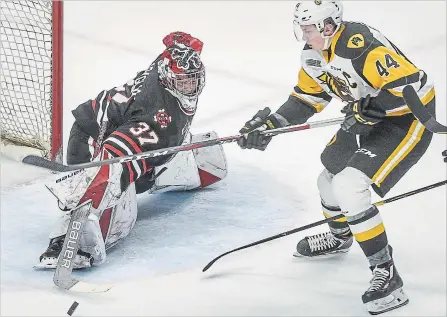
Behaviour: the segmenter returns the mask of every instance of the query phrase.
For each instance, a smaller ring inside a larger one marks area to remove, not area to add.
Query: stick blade
[[[403,89],[403,96],[405,101],[407,105],[410,109],[415,117],[430,131],[434,133],[447,134],[447,126],[445,126],[436,121],[436,120],[426,107],[423,104],[420,99],[415,90],[412,86],[408,85]]]
[[[215,261],[212,261],[206,265],[202,270],[202,272],[206,272],[212,265],[214,262]]]
[[[405,101],[407,105],[413,113],[423,124],[428,121],[431,117],[431,115],[426,111],[424,111],[425,107],[422,103],[414,88],[412,86],[408,85],[403,89],[403,96]]]
[[[69,289],[69,290],[77,292],[86,293],[101,293],[109,291],[113,286],[112,284],[98,284],[88,283],[80,281],[79,281],[74,285]]]
[[[72,170],[67,166],[53,161],[51,161],[46,159],[42,157],[35,155],[27,155],[27,156],[23,158],[22,162],[26,164],[35,166],[58,172],[63,172]]]

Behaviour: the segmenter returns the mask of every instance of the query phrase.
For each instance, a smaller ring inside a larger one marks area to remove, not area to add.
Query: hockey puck
[[[78,306],[80,304],[77,302],[75,300],[69,309],[67,313],[69,316],[73,316],[72,315]]]

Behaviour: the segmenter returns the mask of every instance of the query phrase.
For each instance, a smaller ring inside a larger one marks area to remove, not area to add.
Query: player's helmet
[[[343,7],[341,2],[334,0],[330,1],[326,0],[316,0],[312,1],[305,1],[297,3],[294,14],[294,30],[295,36],[298,41],[307,41],[302,29],[301,26],[315,25],[317,31],[325,40],[325,45],[324,49],[328,48],[330,44],[330,40],[339,29],[341,27],[343,14]],[[324,35],[323,31],[327,24],[333,24],[336,30],[330,35]]]
[[[162,84],[172,95],[178,99],[182,110],[187,114],[191,115],[195,113],[198,98],[205,85],[205,69],[199,55],[195,50],[188,46],[180,43],[176,43],[165,50],[162,54],[158,66],[159,79]]]

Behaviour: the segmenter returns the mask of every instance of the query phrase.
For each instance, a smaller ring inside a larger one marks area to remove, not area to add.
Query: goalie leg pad
[[[47,188],[58,200],[60,209],[69,210],[76,208],[82,199],[93,199],[94,201],[91,213],[99,214],[99,212],[116,204],[122,193],[121,186],[121,176],[123,169],[121,164],[110,165],[69,172],[61,175],[61,177],[45,185]],[[104,159],[108,159],[107,155]]]
[[[106,255],[105,244],[102,235],[98,217],[94,214],[90,213],[86,224],[84,230],[80,239],[80,250],[88,253],[92,256],[93,260],[93,265],[99,266],[104,263],[106,259]]]
[[[133,213],[131,222],[132,224],[127,232],[117,236],[122,237],[127,236],[136,218],[136,210],[135,187],[132,183],[123,194],[121,191],[121,185],[120,178],[122,171],[122,164],[114,164],[109,166],[77,171],[72,174],[63,175],[61,178],[47,185],[47,188],[54,194],[63,210],[70,210],[76,207],[82,201],[92,200],[92,206],[90,209],[90,214],[79,242],[79,249],[84,252],[90,253],[96,266],[104,263],[106,256],[105,240],[107,239],[107,235],[116,231],[122,232],[124,230],[114,227],[123,227],[123,216],[116,217],[116,210],[121,211],[118,215]],[[70,211],[61,215],[54,229],[50,234],[50,238],[61,236],[66,234],[68,225],[71,217]],[[128,203],[133,196],[134,204]]]
[[[200,180],[200,187],[206,187],[225,178],[227,174],[227,163],[225,153],[222,145],[216,145],[214,146],[201,148],[193,150],[194,155]],[[212,131],[207,133],[192,135],[192,143],[201,141],[201,142],[218,138],[217,132]]]
[[[191,151],[178,152],[167,164],[155,168],[155,173],[158,173],[163,167],[167,167],[166,171],[156,178],[155,183],[148,192],[151,193],[159,193],[171,191],[185,191],[200,187],[200,179],[198,174],[194,156]]]
[[[137,218],[137,203],[134,183],[132,183],[122,195],[116,205],[103,211],[100,218],[94,214],[90,214],[80,241],[80,251],[87,252],[93,257],[93,265],[100,265],[106,261],[106,250],[113,246],[126,237],[133,228]],[[70,220],[70,213],[64,213],[59,217],[55,227],[49,236],[50,239],[58,237],[66,234]]]
[[[93,265],[99,265],[105,262],[106,256],[104,239],[103,239],[98,217],[94,214],[90,213],[79,243],[79,249],[83,252],[89,253],[93,259]],[[69,222],[71,217],[70,213],[65,213],[59,218],[54,230],[50,233],[49,238],[52,239],[57,237],[64,236],[67,232]],[[81,265],[77,262],[77,268],[82,266],[87,267],[90,265]]]
[[[154,185],[149,191],[151,193],[157,193],[171,191],[183,191],[206,187],[221,180],[227,176],[227,164],[225,154],[222,145],[217,145],[209,147],[201,148],[189,151],[179,152],[167,163],[154,169],[157,174],[164,166],[168,169],[157,178]],[[185,143],[204,141],[217,138],[218,136],[216,132],[211,132],[194,135]]]
[[[135,224],[137,217],[138,210],[137,207],[137,201],[135,188],[135,184],[132,182],[123,194],[117,204],[112,208],[106,211],[102,214],[100,222],[101,226],[102,235],[104,238],[106,250],[115,245],[123,239],[128,236]]]

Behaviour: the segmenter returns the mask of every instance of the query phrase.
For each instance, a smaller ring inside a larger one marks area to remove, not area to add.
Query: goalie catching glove
[[[381,122],[386,115],[384,112],[373,108],[374,98],[370,97],[370,94],[365,97],[353,102],[349,102],[342,110],[342,113],[346,114],[345,119],[341,126],[343,130],[355,134],[367,134],[373,129],[375,125]]]
[[[252,149],[252,148],[264,151],[272,138],[271,136],[266,136],[260,133],[266,130],[276,129],[287,125],[286,120],[280,115],[276,113],[270,114],[271,110],[267,107],[262,110],[259,110],[255,116],[250,120],[246,122],[244,126],[240,129],[239,133],[244,135],[238,141],[238,145],[243,149]]]

